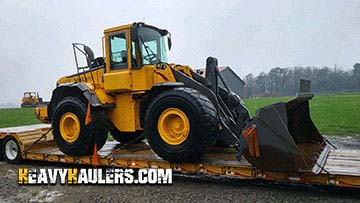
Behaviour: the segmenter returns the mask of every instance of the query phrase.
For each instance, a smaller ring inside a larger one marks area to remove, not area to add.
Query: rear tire
[[[209,99],[195,90],[190,88],[178,87],[179,88],[170,89],[163,92],[154,98],[146,114],[146,120],[145,135],[152,149],[162,158],[171,162],[191,162],[200,160],[208,147],[214,145],[217,124],[216,111],[214,106]]]
[[[18,141],[13,137],[11,136],[4,138],[2,152],[7,163],[12,164],[18,164],[20,163],[22,159],[21,154],[21,150]]]
[[[142,139],[143,141],[142,134],[143,133],[142,131],[130,132],[122,132],[118,130],[114,129],[109,131],[111,132],[110,133],[114,139],[122,144],[133,143],[141,143]]]
[[[53,130],[54,139],[57,145],[62,152],[68,155],[77,156],[89,155],[93,153],[95,143],[98,151],[102,148],[106,142],[108,134],[108,130],[102,126],[102,119],[97,118],[98,115],[101,115],[101,112],[96,112],[92,111],[92,121],[87,125],[85,125],[85,121],[87,109],[87,106],[85,102],[76,97],[65,97],[57,106],[54,115],[52,124]]]

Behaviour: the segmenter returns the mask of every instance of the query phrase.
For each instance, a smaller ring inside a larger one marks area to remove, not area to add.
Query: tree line
[[[299,92],[300,79],[307,79],[312,81],[312,92],[320,94],[344,92],[360,92],[360,63],[356,63],[351,70],[345,71],[335,65],[333,68],[326,67],[298,67],[300,66],[285,68],[277,67],[273,68],[267,73],[263,72],[256,76],[249,74],[245,76],[244,81],[246,83],[244,91],[245,93],[245,98],[262,97],[287,96],[292,96]]]

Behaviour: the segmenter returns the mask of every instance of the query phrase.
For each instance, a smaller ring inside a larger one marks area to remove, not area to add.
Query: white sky
[[[335,63],[345,70],[350,69],[354,63],[360,60],[360,1],[341,0],[325,1],[302,0],[262,1],[253,0],[245,1],[154,1],[76,1],[72,0],[54,1],[22,1],[0,0],[0,94],[0,103],[11,102],[19,104],[24,91],[32,90],[39,91],[40,95],[49,100],[56,81],[61,76],[76,72],[71,42],[82,42],[91,46],[97,56],[101,56],[101,40],[104,28],[141,21],[169,30],[172,34],[173,46],[169,54],[169,61],[189,65],[195,69],[204,67],[206,57],[211,55],[218,58],[220,65],[229,65],[242,77],[249,73],[257,74],[263,71],[267,71],[276,66],[284,67],[297,66],[328,66],[333,67]]]

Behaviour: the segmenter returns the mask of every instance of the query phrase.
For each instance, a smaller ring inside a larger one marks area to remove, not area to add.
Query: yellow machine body
[[[23,95],[21,107],[23,108],[28,107],[35,107],[39,104],[42,103],[42,98],[39,97],[38,93],[34,92],[24,92],[24,97]]]
[[[217,58],[207,57],[205,77],[198,75],[187,66],[168,63],[166,56],[167,47],[171,49],[171,36],[169,32],[143,23],[132,24],[105,29],[103,40],[103,57],[95,58],[91,49],[83,44],[73,43],[75,59],[78,72],[74,75],[60,78],[48,106],[36,109],[36,116],[44,122],[52,123],[54,138],[61,151],[74,156],[87,155],[104,146],[109,132],[115,140],[126,145],[145,136],[152,148],[161,158],[173,162],[187,162],[201,160],[207,148],[219,140],[226,145],[234,148],[254,166],[260,169],[275,171],[311,171],[318,174],[324,164],[329,151],[327,144],[310,118],[309,101],[313,96],[310,91],[310,81],[303,81],[297,98],[286,103],[277,103],[258,109],[256,116],[252,117],[239,96],[232,92],[219,72]],[[78,50],[86,57],[87,66],[79,66],[77,55]]]
[[[143,65],[141,68],[133,69],[131,61],[133,48],[131,44],[131,38],[130,31],[132,24],[112,28],[106,29],[105,28],[103,40],[104,55],[106,65],[105,69],[98,69],[77,75],[60,78],[57,82],[57,85],[68,83],[84,82],[93,93],[94,93],[102,104],[116,104],[108,112],[108,117],[114,125],[119,131],[130,132],[134,132],[138,130],[143,130],[140,124],[140,115],[139,111],[141,99],[135,99],[137,95],[141,96],[151,89],[154,85],[169,82],[177,82],[169,66],[171,66],[184,73],[189,77],[193,77],[190,72],[190,67],[171,64],[163,64],[164,68],[157,68],[156,64],[150,65]],[[110,59],[111,51],[109,37],[118,33],[126,33],[126,39],[128,67],[120,70],[112,70],[110,66],[111,62]],[[136,61],[140,62],[141,59],[139,54],[137,54]]]

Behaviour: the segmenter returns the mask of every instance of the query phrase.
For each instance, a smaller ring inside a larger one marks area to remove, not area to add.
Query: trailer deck
[[[146,142],[124,146],[115,141],[108,141],[102,149],[98,153],[98,158],[95,164],[92,156],[86,156],[76,157],[63,154],[56,146],[51,133],[50,125],[44,124],[35,125],[7,128],[0,128],[0,140],[4,139],[8,136],[13,136],[18,142],[20,146],[22,159],[62,163],[93,165],[97,165],[110,167],[133,168],[170,168],[178,173],[197,174],[216,175],[252,179],[262,179],[278,181],[296,182],[300,183],[326,185],[330,185],[342,187],[360,188],[360,150],[334,149],[329,148],[330,152],[322,169],[319,174],[315,174],[310,171],[296,172],[298,173],[265,171],[254,168],[244,159],[240,161],[236,161],[236,151],[230,148],[214,148],[207,154],[201,163],[170,163],[157,156],[150,148]]]

